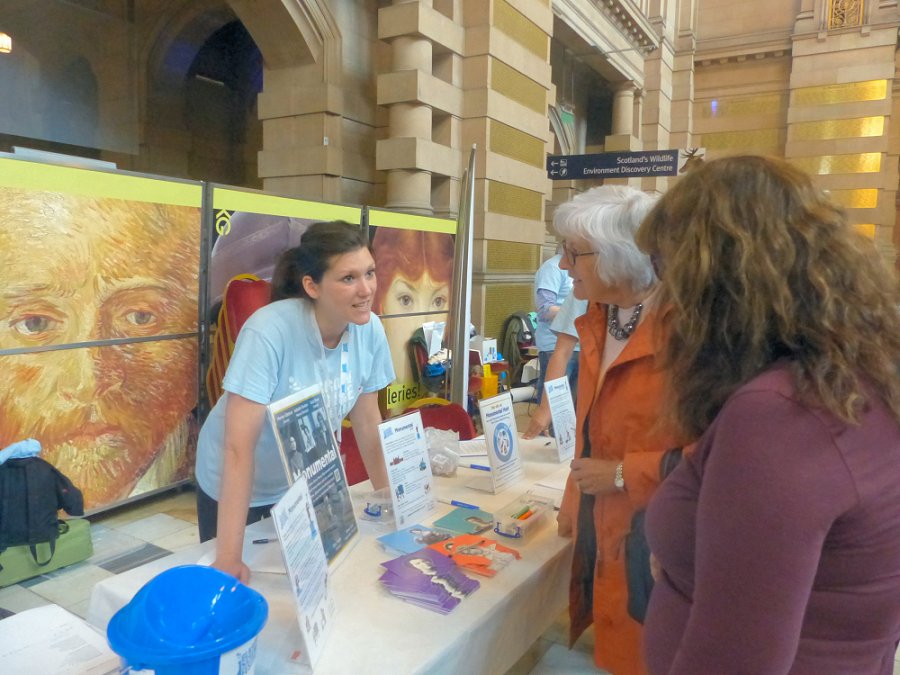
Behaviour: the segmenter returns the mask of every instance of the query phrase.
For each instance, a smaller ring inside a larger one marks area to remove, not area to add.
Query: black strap
[[[589,615],[593,615],[593,591],[595,575],[597,552],[596,532],[593,520],[593,513],[596,499],[595,495],[581,492],[579,505],[574,555],[580,557],[585,563],[580,569],[580,578],[572,580],[581,590]],[[586,458],[591,457],[591,446],[588,431],[590,415],[584,418],[582,427],[583,441],[583,451],[581,457]]]
[[[49,564],[52,560],[55,550],[56,540],[54,539],[48,542],[50,546],[50,554],[46,561],[42,562],[38,559],[38,556],[35,543],[29,546],[33,559],[38,566],[43,567]]]
[[[39,516],[42,510],[42,499],[41,490],[46,488],[38,480],[38,476],[36,471],[25,471],[27,494],[26,504],[27,512],[27,519],[29,528],[34,526],[33,520]],[[58,534],[58,528],[55,528],[48,542],[50,546],[50,556],[46,561],[42,562],[39,560],[36,548],[36,544],[30,544],[29,548],[36,564],[42,567],[49,564],[55,552],[55,545]]]

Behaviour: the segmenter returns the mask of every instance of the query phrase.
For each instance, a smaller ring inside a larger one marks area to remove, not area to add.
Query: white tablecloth
[[[401,675],[407,673],[503,673],[517,661],[566,606],[571,554],[570,540],[558,537],[552,513],[545,523],[522,541],[508,540],[522,552],[522,560],[515,561],[492,578],[478,578],[482,586],[448,615],[441,615],[406,603],[384,591],[377,579],[383,571],[380,562],[391,558],[375,539],[383,530],[373,523],[359,521],[363,537],[333,575],[331,591],[338,607],[322,656],[315,669],[316,675],[356,673]],[[257,675],[309,672],[308,668],[289,660],[300,639],[293,599],[286,575],[254,572],[250,583],[269,603],[270,617],[260,636],[256,667]],[[162,571],[176,565],[196,563],[214,547],[214,542],[206,542],[102,581],[94,587],[87,620],[104,630],[110,618],[148,581]],[[435,478],[437,495],[475,503],[489,512],[504,506],[531,487],[539,479],[560,468],[550,460],[550,449],[531,446],[525,449],[525,478],[499,495],[476,492],[463,486],[476,472],[461,467],[456,478]],[[259,522],[247,528],[248,539],[272,526]],[[370,488],[367,483],[352,487],[355,500]],[[451,507],[441,505],[433,518],[443,516]]]

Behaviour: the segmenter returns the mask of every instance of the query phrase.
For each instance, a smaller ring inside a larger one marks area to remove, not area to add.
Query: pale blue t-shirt
[[[560,269],[559,264],[562,254],[556,254],[543,263],[536,273],[534,285],[535,300],[538,318],[535,333],[535,345],[540,352],[553,352],[556,342],[556,335],[550,328],[551,321],[547,320],[546,313],[551,307],[561,305],[571,292],[573,281],[566,271]]]
[[[551,323],[551,329],[556,333],[563,333],[578,338],[578,334],[573,321],[585,313],[588,305],[588,301],[577,299],[574,295],[570,295],[562,304],[559,311]],[[580,349],[580,341],[575,347],[576,352]]]
[[[218,501],[223,464],[225,409],[229,391],[258,403],[267,404],[315,384],[321,384],[326,402],[340,398],[340,410],[332,412],[332,424],[346,416],[362,393],[376,392],[396,379],[386,337],[380,318],[372,313],[369,323],[348,325],[346,362],[349,372],[349,384],[339,396],[342,343],[333,349],[323,348],[310,301],[298,299],[288,299],[269,304],[256,311],[241,328],[223,383],[225,393],[215,404],[199,434],[195,472],[197,484],[207,494]],[[250,506],[271,505],[287,491],[288,485],[270,422],[265,420],[255,451],[255,471]]]

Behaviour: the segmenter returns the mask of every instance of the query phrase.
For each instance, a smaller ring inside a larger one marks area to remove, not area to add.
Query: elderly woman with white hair
[[[572,277],[574,297],[588,300],[588,311],[575,322],[581,344],[577,404],[578,439],[559,519],[560,535],[576,537],[570,590],[570,642],[574,642],[593,621],[595,628],[595,664],[617,675],[644,674],[640,644],[641,625],[628,615],[624,544],[634,512],[644,508],[660,480],[660,464],[663,454],[677,443],[659,422],[663,398],[663,378],[655,363],[657,314],[651,298],[656,280],[650,259],[635,245],[634,236],[655,199],[627,186],[602,186],[586,191],[556,209],[554,227],[565,243],[560,266]]]

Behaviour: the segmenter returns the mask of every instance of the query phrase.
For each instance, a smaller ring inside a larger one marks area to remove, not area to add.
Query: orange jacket
[[[593,515],[598,550],[595,570],[592,614],[580,588],[573,582],[570,589],[571,642],[575,641],[593,620],[595,628],[595,663],[616,675],[641,674],[645,672],[640,654],[640,625],[628,616],[624,558],[624,542],[634,512],[645,507],[659,482],[660,459],[665,451],[676,445],[674,436],[663,429],[659,421],[663,392],[663,379],[654,357],[658,315],[649,307],[619,357],[609,367],[598,391],[597,386],[605,341],[609,338],[606,305],[594,304],[576,321],[581,347],[578,379],[576,456],[581,457],[584,451],[582,424],[588,419],[592,458],[622,461],[626,492],[596,498]],[[560,533],[577,533],[580,492],[569,477],[559,516]],[[573,563],[573,574],[584,561],[576,559]]]

